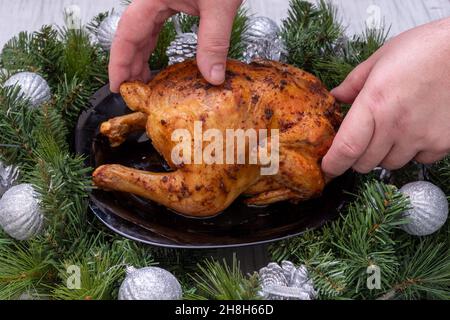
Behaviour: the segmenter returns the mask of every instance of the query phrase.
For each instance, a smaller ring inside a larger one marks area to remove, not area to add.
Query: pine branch
[[[354,202],[346,208],[340,219],[326,226],[322,230],[308,233],[285,244],[283,249],[277,249],[273,251],[277,259],[287,259],[299,264],[305,264],[313,277],[317,289],[321,298],[371,298],[376,293],[366,289],[367,268],[372,265],[376,265],[383,271],[382,284],[383,288],[390,288],[398,273],[399,263],[395,248],[394,232],[401,224],[406,223],[401,214],[410,206],[408,200],[392,186],[388,186],[378,182],[374,181],[366,184]]]
[[[334,88],[344,81],[344,80],[355,67],[366,60],[380,48],[385,43],[390,30],[383,27],[379,29],[366,29],[362,35],[356,35],[350,40],[342,37],[334,46],[334,54],[317,60],[314,64],[314,73],[330,88]]]
[[[189,33],[198,30],[200,19],[198,16],[192,16],[184,13],[180,13],[178,14],[181,30],[184,33]]]
[[[437,185],[442,188],[442,189],[446,194],[450,201],[450,156],[447,156],[447,157],[440,161],[430,168],[429,173],[431,177],[431,180]]]
[[[59,273],[60,283],[51,289],[53,299],[76,300],[87,300],[116,299],[118,288],[125,275],[126,266],[131,265],[137,267],[150,266],[154,263],[149,252],[146,248],[140,248],[134,243],[128,240],[122,240],[111,242],[108,241],[108,237],[103,233],[98,233],[94,235],[85,234],[74,246],[74,250],[71,255],[66,255],[66,259],[60,264]],[[75,290],[71,289],[67,286],[68,278],[71,274],[66,271],[69,266],[79,266],[81,275],[80,280],[80,289]]]
[[[314,66],[319,61],[327,61],[334,56],[334,47],[338,44],[338,40],[343,36],[343,28],[336,17],[336,10],[331,4],[321,1],[316,5],[300,0],[291,0],[287,19],[283,21],[283,23],[281,35],[285,42],[288,53],[288,62],[307,71],[314,73],[315,69]]]
[[[367,276],[366,271],[369,266],[376,265],[383,271],[382,287],[389,287],[398,270],[399,263],[395,252],[393,235],[398,226],[407,222],[401,215],[409,206],[408,200],[392,186],[388,186],[378,182],[366,183],[364,190],[356,202],[349,206],[348,213],[335,223],[330,226],[330,232],[333,236],[332,243],[339,252],[339,257],[348,265],[347,276],[352,281],[348,284],[352,291],[352,296],[360,294],[364,296],[373,294],[365,288]]]
[[[168,58],[166,53],[166,49],[175,38],[176,36],[175,26],[171,20],[167,20],[163,26],[158,36],[158,41],[156,46],[150,58],[149,64],[151,70],[160,70],[168,65]]]
[[[17,298],[21,294],[32,288],[41,287],[46,281],[50,281],[52,277],[53,263],[51,253],[47,252],[37,241],[34,245],[30,242],[28,246],[26,242],[19,243],[15,242],[0,244],[0,300]]]
[[[234,19],[233,23],[228,56],[233,59],[238,59],[242,58],[243,52],[245,48],[245,42],[244,35],[248,28],[248,10],[242,6],[241,6],[238,11]]]
[[[59,75],[70,80],[74,79],[76,76],[80,81],[87,82],[93,82],[96,87],[106,84],[107,78],[107,61],[100,49],[91,45],[89,34],[85,29],[61,29],[60,32],[61,39],[63,46],[63,50],[58,60]]]
[[[15,73],[21,71],[27,71],[36,72],[44,76],[47,80],[58,71],[55,63],[59,58],[62,52],[62,45],[58,38],[58,32],[50,26],[43,26],[40,30],[31,34],[26,32],[22,32],[17,36],[8,41],[4,47],[1,56],[0,63],[1,67],[7,70],[11,73]],[[55,84],[50,81],[50,85]]]
[[[0,63],[2,68],[8,70],[13,73],[19,71],[39,71],[41,67],[32,54],[33,51],[32,44],[33,35],[26,32],[20,32],[17,36],[9,40],[5,45],[2,51],[1,59]]]
[[[44,104],[38,108],[36,114],[35,135],[36,135],[35,139],[36,145],[35,143],[34,150],[39,149],[42,144],[39,137],[48,137],[54,144],[60,148],[61,152],[70,152],[67,143],[67,137],[69,133],[66,126],[65,122],[63,119],[64,114],[63,114],[53,105],[48,104]],[[36,158],[36,154],[34,158],[40,160],[40,158]]]
[[[401,268],[397,281],[388,292],[379,298],[383,300],[390,299],[416,299],[425,298],[450,300],[450,252],[446,244],[437,242],[435,237],[428,237],[430,238],[420,239],[410,247],[411,255],[405,258]]]
[[[55,100],[55,107],[61,115],[64,120],[66,127],[70,129],[70,131],[74,128],[79,115],[88,106],[88,102],[92,93],[96,88],[87,88],[84,82],[79,80],[77,76],[73,77],[72,79],[68,80],[67,76],[65,76],[62,82],[58,84],[56,92],[54,96]]]
[[[340,84],[354,68],[368,58],[383,45],[387,38],[389,31],[383,27],[379,29],[367,29],[363,34],[355,36],[350,40],[345,37],[343,25],[336,17],[336,9],[329,3],[321,1],[316,5],[300,0],[291,0],[288,17],[283,23],[282,36],[285,41],[289,55],[288,62],[314,74],[320,78],[329,89],[333,88]]]
[[[33,149],[35,145],[34,135],[38,110],[30,108],[30,103],[19,94],[19,88],[1,87],[0,92],[0,152],[3,159],[10,163],[25,167],[25,166],[32,167],[33,163]]]
[[[87,175],[91,168],[84,167],[84,160],[79,157],[73,157],[66,151],[62,150],[55,140],[48,136],[43,135],[38,137],[38,146],[34,153],[37,160],[37,164],[34,170],[29,173],[27,180],[35,186],[37,191],[40,195],[41,203],[43,209],[46,217],[50,222],[51,230],[54,234],[55,239],[63,241],[75,238],[82,236],[84,227],[86,226],[87,195],[91,187],[91,182]],[[63,243],[60,244],[63,250]]]
[[[196,273],[192,278],[196,284],[196,288],[195,292],[186,294],[186,299],[199,300],[213,299],[216,300],[254,300],[259,298],[258,296],[259,286],[257,274],[247,277],[245,277],[240,270],[239,263],[235,257],[233,257],[233,261],[231,266],[228,265],[225,260],[221,263],[211,260],[206,260],[201,264],[198,265],[199,273]]]

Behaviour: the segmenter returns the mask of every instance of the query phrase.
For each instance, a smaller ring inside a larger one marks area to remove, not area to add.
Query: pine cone
[[[177,35],[174,41],[172,41],[170,45],[167,49],[166,52],[169,59],[169,65],[182,62],[188,59],[192,59],[196,56],[197,42],[197,35],[194,33],[182,33],[184,34]]]

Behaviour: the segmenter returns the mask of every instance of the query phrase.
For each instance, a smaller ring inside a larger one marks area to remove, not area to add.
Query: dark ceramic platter
[[[322,197],[298,204],[283,202],[264,207],[248,207],[238,199],[230,207],[220,214],[212,218],[200,219],[184,217],[158,204],[130,194],[98,190],[94,190],[90,197],[90,208],[101,221],[112,230],[126,237],[152,245],[179,248],[216,248],[233,247],[267,243],[301,234],[307,229],[319,227],[328,221],[337,217],[339,209],[348,199],[347,191],[352,191],[353,180],[352,176],[344,176],[327,186]],[[164,161],[154,149],[149,141],[138,142],[139,135],[131,136],[120,148],[111,148],[107,140],[99,134],[99,127],[102,122],[110,118],[130,112],[119,95],[110,93],[107,87],[103,87],[92,98],[91,107],[80,116],[76,130],[75,145],[77,153],[88,156],[87,164],[95,168],[104,163],[116,163],[144,170],[165,171],[166,166]]]

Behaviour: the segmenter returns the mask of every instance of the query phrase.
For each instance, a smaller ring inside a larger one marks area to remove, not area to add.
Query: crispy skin
[[[94,183],[101,188],[133,193],[157,202],[185,215],[201,217],[212,216],[224,210],[241,194],[249,195],[248,204],[263,205],[284,200],[301,201],[320,195],[325,185],[325,180],[320,168],[320,161],[330,147],[341,118],[338,104],[316,77],[292,66],[270,61],[258,61],[249,65],[233,60],[228,60],[225,84],[216,87],[207,83],[198,71],[195,61],[189,61],[171,66],[160,73],[147,85],[139,82],[129,82],[121,85],[120,91],[128,106],[136,112],[134,125],[129,121],[134,117],[129,115],[112,119],[102,125],[102,133],[109,137],[113,145],[120,144],[131,128],[141,128],[146,115],[146,131],[154,146],[175,171],[168,173],[155,173],[141,171],[117,165],[102,165],[93,173]],[[177,142],[171,140],[172,131],[179,128],[188,129],[193,137],[194,121],[203,121],[203,133],[208,129],[218,129],[225,135],[225,129],[279,129],[280,153],[280,165],[278,175],[261,177],[259,165],[182,164],[177,167],[171,160],[171,153]]]
[[[128,134],[138,131],[144,131],[145,129],[148,117],[145,113],[139,112],[135,112],[121,117],[114,118],[106,122],[102,123],[100,129],[101,133],[109,138],[110,143],[112,147],[116,147],[121,145],[125,140]]]

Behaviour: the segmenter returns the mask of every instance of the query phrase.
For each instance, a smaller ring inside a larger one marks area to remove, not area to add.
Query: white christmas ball
[[[120,287],[118,297],[119,300],[180,300],[182,297],[182,291],[181,286],[176,277],[166,270],[156,267],[148,267],[137,269],[130,267],[127,270],[127,274],[123,282]]]
[[[429,235],[439,230],[445,223],[448,217],[448,201],[444,192],[440,188],[429,182],[423,181],[419,181],[407,184],[400,189],[402,193],[409,197],[412,209],[405,211],[403,215],[411,221],[401,227],[403,230],[412,235],[421,236]]]
[[[0,200],[0,227],[10,236],[18,240],[28,240],[39,234],[43,227],[43,223],[44,219],[40,209],[39,202],[37,195],[31,184],[19,184],[6,191]]]
[[[101,22],[98,28],[96,33],[98,42],[101,48],[108,52],[111,48],[111,47],[118,25],[121,15],[117,13],[113,13],[110,15]]]
[[[19,86],[21,95],[30,100],[32,107],[36,108],[37,107],[51,99],[51,93],[50,88],[47,82],[43,77],[36,73],[32,72],[20,72],[15,74],[5,81],[4,87],[10,87]]]

